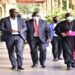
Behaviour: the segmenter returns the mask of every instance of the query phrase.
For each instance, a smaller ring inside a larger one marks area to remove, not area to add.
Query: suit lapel
[[[7,28],[10,30],[12,30],[11,26],[10,17],[8,17],[6,23],[7,21]]]
[[[17,17],[18,29],[20,30],[22,25],[21,22],[22,21],[18,18]]]
[[[34,33],[35,30],[34,27],[34,23],[33,18],[30,23],[30,27]]]
[[[38,25],[39,29],[39,33],[42,27],[42,22],[43,21],[39,20],[39,27]]]

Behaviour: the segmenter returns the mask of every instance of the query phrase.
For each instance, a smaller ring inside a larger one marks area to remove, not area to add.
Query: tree
[[[31,13],[36,10],[39,10],[39,4],[18,4],[17,6],[21,13],[23,14],[27,14]]]

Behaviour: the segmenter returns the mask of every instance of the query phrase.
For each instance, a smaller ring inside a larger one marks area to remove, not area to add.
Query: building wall
[[[0,18],[1,18],[5,17],[9,15],[9,9],[14,8],[16,8],[16,0],[11,0],[13,1],[9,0],[0,0]]]
[[[4,15],[4,10],[6,9],[3,8],[4,4],[2,0],[0,0],[0,17],[1,19]]]
[[[0,3],[0,19],[2,16],[2,5]]]

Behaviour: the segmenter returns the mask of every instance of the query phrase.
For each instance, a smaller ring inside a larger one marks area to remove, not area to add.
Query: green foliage
[[[63,8],[62,9],[64,10],[61,11],[57,10],[56,3],[58,1],[55,0],[54,7],[53,6],[54,10],[54,13],[49,14],[45,17],[48,23],[52,22],[52,18],[55,16],[59,16],[60,20],[64,20],[65,19],[66,7],[66,0],[62,0],[63,4]],[[50,13],[50,12],[51,11],[47,12]],[[48,10],[49,10],[49,9],[48,8]]]
[[[45,17],[48,23],[51,23],[52,22],[52,18],[55,16],[59,16],[60,20],[64,20],[65,19],[65,15],[66,11],[62,11],[60,12],[56,13],[58,12],[51,13],[53,14],[48,15]]]
[[[29,14],[33,12],[34,11],[39,10],[40,6],[39,8],[39,4],[25,4],[27,5],[23,4],[18,4],[17,6],[19,10],[22,14]]]
[[[58,13],[56,12],[55,12],[52,14],[48,15],[45,17],[47,22],[50,23],[52,22],[52,18],[55,16],[59,16],[59,17],[61,21],[64,20],[65,20],[65,15],[67,11],[66,10],[62,10],[62,11]],[[71,13],[73,14],[74,20],[75,18],[75,10],[71,10]]]
[[[48,23],[52,22],[52,19],[54,16],[59,16],[59,17],[61,21],[65,19],[66,7],[67,7],[67,4],[66,3],[67,0],[62,0],[63,3],[63,8],[62,8],[63,10],[62,11],[59,11],[59,10],[58,11],[56,5],[57,3],[56,2],[57,2],[57,0],[54,0],[55,2],[54,2],[54,7],[53,8],[54,8],[54,13],[50,13],[51,11],[50,8],[48,9],[48,13],[47,13],[48,15],[45,17]],[[39,11],[40,10],[40,5],[38,3],[37,4],[33,3],[33,4],[19,4],[17,6],[21,13],[23,14],[32,14],[33,11]],[[75,17],[75,7],[74,7],[75,5],[73,4],[71,6],[73,16]],[[49,0],[48,0],[49,1]],[[50,13],[50,14],[49,13]]]
[[[22,4],[21,4],[17,5],[17,6],[22,13],[26,14],[28,10],[28,7]]]
[[[62,0],[63,4],[63,10],[66,10],[66,6],[67,8],[66,4],[66,0]]]

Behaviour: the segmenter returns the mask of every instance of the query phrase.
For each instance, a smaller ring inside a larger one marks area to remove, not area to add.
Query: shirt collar
[[[10,19],[15,20],[17,20],[17,17],[14,18],[16,19],[14,19],[10,17]]]

